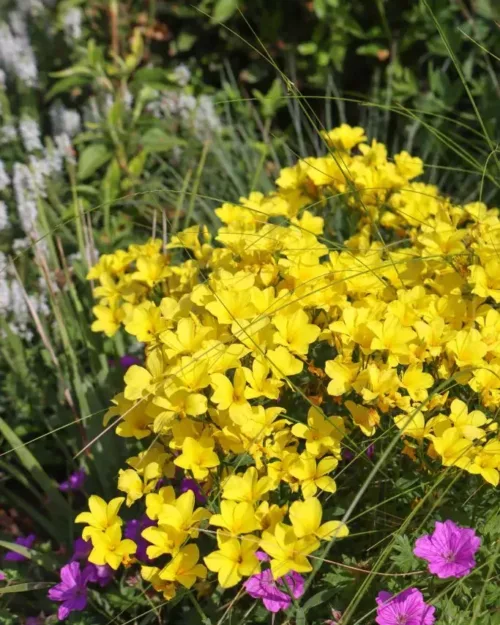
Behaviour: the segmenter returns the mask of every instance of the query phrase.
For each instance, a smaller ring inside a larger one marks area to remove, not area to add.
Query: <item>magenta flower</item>
[[[304,581],[301,575],[295,572],[292,572],[284,577],[274,581],[270,568],[254,575],[247,580],[244,584],[246,590],[251,597],[262,599],[264,605],[268,611],[275,613],[281,610],[285,610],[290,607],[292,600],[288,590],[289,589],[295,599],[301,597],[304,592]]]
[[[59,486],[59,490],[64,492],[77,491],[81,490],[83,488],[86,477],[86,473],[83,469],[79,469],[70,475],[67,480],[60,483]]]
[[[36,534],[31,534],[25,537],[19,537],[15,540],[15,544],[26,547],[27,549],[31,548],[34,543],[36,539]],[[12,551],[8,551],[4,558],[5,561],[16,562],[21,562],[27,559],[26,557],[16,552]]]
[[[382,590],[378,595],[376,599],[378,605],[377,610],[377,616],[375,620],[378,625],[433,625],[435,618],[434,614],[435,608],[426,604],[422,594],[417,588],[410,588],[396,595]]]
[[[469,574],[475,565],[475,555],[481,544],[481,540],[475,533],[474,529],[458,527],[451,519],[444,522],[436,521],[433,535],[425,535],[417,539],[413,553],[428,562],[429,571],[441,579],[452,577],[459,578]]]
[[[60,572],[61,582],[50,589],[47,596],[52,600],[61,603],[58,610],[58,616],[59,620],[63,620],[67,618],[71,612],[84,610],[87,604],[87,583],[92,579],[93,573],[93,568],[89,566],[81,570],[79,562],[71,562],[61,568]]]
[[[0,581],[5,581],[7,578],[6,574],[4,572],[0,571]]]

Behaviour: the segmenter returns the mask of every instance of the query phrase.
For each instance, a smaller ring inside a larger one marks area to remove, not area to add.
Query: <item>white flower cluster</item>
[[[29,87],[35,87],[38,80],[38,69],[35,54],[31,44],[24,14],[20,11],[14,11],[9,14],[8,21],[0,24],[0,65],[8,74],[12,74],[19,79]]]
[[[10,221],[9,223],[8,211],[7,206],[4,201],[0,200],[0,231],[7,229],[9,226]]]
[[[0,191],[4,191],[10,184],[10,178],[7,172],[6,171],[4,162],[0,158]]]
[[[66,108],[59,100],[50,107],[49,114],[54,136],[65,135],[73,137],[81,131],[81,119],[78,111]]]
[[[31,340],[33,336],[31,315],[24,290],[17,278],[10,269],[5,254],[0,252],[0,314],[8,321],[10,329],[13,333],[27,340]],[[40,288],[36,294],[28,295],[29,302],[33,309],[40,315],[47,316],[50,312],[47,299],[46,288]]]
[[[173,76],[175,81],[179,86],[183,87],[187,85],[190,81],[191,77],[191,72],[188,67],[184,64],[180,64],[173,70]]]
[[[70,7],[65,13],[63,19],[63,29],[67,43],[69,43],[82,38],[82,10],[77,7]]]
[[[40,192],[35,177],[28,166],[22,163],[15,163],[13,169],[13,184],[17,207],[17,209],[23,230],[28,236],[37,236],[37,217],[38,213],[37,206],[37,198]]]
[[[23,117],[19,124],[19,130],[24,147],[28,153],[41,150],[43,149],[40,136],[40,128],[37,121],[29,117]]]
[[[198,97],[178,91],[170,90],[158,92],[158,98],[148,103],[146,110],[156,117],[160,118],[164,117],[178,120],[185,129],[193,132],[198,139],[203,140],[208,138],[219,132],[222,126],[221,121],[216,112],[213,98],[206,95],[202,95]]]

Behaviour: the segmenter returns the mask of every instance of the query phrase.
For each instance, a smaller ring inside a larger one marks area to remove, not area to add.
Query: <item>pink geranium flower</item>
[[[251,597],[262,599],[264,605],[268,611],[275,613],[279,611],[288,609],[291,605],[292,599],[288,591],[288,588],[295,599],[301,597],[304,591],[304,580],[296,571],[274,581],[270,568],[259,573],[254,575],[247,580],[244,585],[246,590]]]
[[[475,565],[475,555],[481,544],[481,540],[475,533],[474,529],[458,527],[451,519],[444,522],[436,522],[433,534],[420,537],[415,543],[414,554],[428,562],[430,572],[442,579],[452,577],[460,578],[470,573]]]
[[[433,625],[435,618],[434,614],[435,608],[426,604],[422,594],[418,589],[410,588],[396,595],[385,591],[380,592],[376,599],[378,605],[376,621],[377,625]]]

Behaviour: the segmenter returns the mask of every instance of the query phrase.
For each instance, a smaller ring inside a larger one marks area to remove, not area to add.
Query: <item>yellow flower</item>
[[[205,566],[198,563],[199,557],[199,550],[196,544],[188,544],[183,547],[165,567],[160,571],[159,576],[162,580],[173,582],[177,582],[186,588],[191,588],[198,578],[205,579],[207,572]]]
[[[131,506],[136,501],[140,499],[146,494],[150,492],[155,488],[158,477],[157,472],[149,470],[149,474],[154,473],[154,477],[148,479],[148,474],[145,474],[142,480],[137,472],[132,469],[125,470],[121,469],[119,470],[118,489],[126,493],[127,494],[126,503],[127,506]]]
[[[173,501],[163,504],[158,515],[158,521],[160,525],[164,525],[171,526],[178,531],[187,533],[195,539],[198,535],[197,528],[201,521],[210,517],[210,513],[203,508],[194,509],[195,505],[195,496],[192,490],[188,490]]]
[[[359,363],[343,362],[342,357],[338,357],[334,360],[327,361],[325,365],[325,372],[331,379],[328,385],[327,392],[333,396],[338,396],[342,395],[350,390],[353,382],[356,378],[360,367]]]
[[[230,534],[236,536],[240,534],[248,534],[260,528],[260,524],[256,517],[253,507],[250,503],[223,500],[220,505],[221,513],[210,516],[210,524],[226,529]]]
[[[220,463],[219,457],[214,451],[214,440],[208,437],[204,437],[197,440],[188,436],[184,441],[182,447],[182,454],[174,460],[174,464],[184,469],[192,472],[193,476],[196,480],[202,480],[207,477],[210,469],[217,467]]]
[[[330,131],[322,131],[321,134],[326,140],[328,144],[335,148],[349,151],[354,147],[360,143],[367,141],[364,129],[360,127],[352,127],[347,124],[342,124],[338,127]]]
[[[291,571],[295,571],[299,573],[306,573],[311,571],[312,567],[306,557],[319,548],[319,541],[313,536],[306,536],[302,538],[298,538],[295,533],[293,528],[282,523],[278,523],[275,527],[274,532],[264,531],[260,542],[260,546],[271,558],[271,568],[274,578],[276,579],[285,575]]]
[[[380,415],[374,408],[370,408],[357,404],[350,400],[346,400],[344,404],[351,414],[354,422],[361,430],[365,436],[373,436],[380,422]]]
[[[91,495],[88,502],[90,512],[79,513],[74,522],[87,524],[83,531],[82,536],[85,540],[95,532],[101,532],[114,525],[121,525],[123,521],[118,516],[119,509],[125,500],[124,496],[113,499],[107,504],[105,500],[95,495]]]
[[[307,426],[304,424],[295,424],[292,428],[292,434],[298,437],[306,440],[306,449],[308,453],[315,457],[325,452],[336,453],[340,453],[340,441],[343,437],[345,432],[344,420],[340,417],[329,417],[327,420],[316,407],[312,406],[308,410]]]
[[[426,422],[424,414],[419,410],[414,410],[409,414],[402,414],[394,417],[394,421],[397,427],[401,430],[403,434],[421,440],[425,438],[430,432],[430,427]]]
[[[251,371],[248,367],[243,367],[243,371],[245,375],[245,379],[249,386],[245,387],[244,394],[246,399],[252,399],[264,396],[269,399],[276,399],[279,397],[280,389],[283,385],[282,381],[269,377],[270,367],[264,358],[258,357],[254,359]]]
[[[91,537],[93,548],[88,557],[89,562],[98,565],[103,565],[107,564],[115,570],[119,567],[122,562],[126,560],[137,551],[137,546],[132,540],[128,539],[122,540],[122,535],[120,525],[116,523],[103,530],[92,532]]]
[[[470,455],[473,450],[473,443],[467,439],[463,438],[457,428],[449,428],[442,433],[441,437],[431,436],[436,453],[441,457],[444,466],[456,466],[462,468],[468,468],[471,463]]]
[[[217,531],[217,541],[219,550],[213,552],[204,558],[204,562],[209,570],[217,573],[219,584],[222,588],[229,588],[234,586],[240,581],[242,577],[247,577],[259,572],[259,561],[255,555],[258,545],[257,540],[252,536],[241,536],[241,540],[224,535],[221,531]]]
[[[423,401],[428,397],[427,389],[432,387],[434,383],[434,379],[431,374],[423,372],[422,364],[416,364],[408,366],[402,377],[402,387],[406,389],[411,398],[416,401]]]
[[[342,538],[348,535],[349,531],[346,525],[338,521],[331,521],[321,524],[322,518],[322,507],[320,502],[316,497],[305,498],[305,501],[296,501],[291,505],[289,514],[293,529],[297,538],[302,538],[308,536],[314,536],[322,540],[331,540],[333,537],[338,538]]]
[[[157,520],[162,508],[163,504],[174,502],[176,498],[174,488],[171,486],[161,487],[158,493],[151,493],[146,496],[146,515],[152,520]]]
[[[289,468],[289,472],[300,484],[304,497],[310,497],[315,495],[318,489],[332,493],[336,492],[336,484],[333,478],[327,476],[338,466],[338,460],[333,457],[326,457],[322,459],[317,463],[315,459],[309,456],[305,453],[300,456],[293,462]]]
[[[147,548],[146,552],[148,557],[152,559],[157,558],[163,555],[168,554],[173,555],[177,553],[186,537],[186,533],[177,531],[173,526],[160,524],[159,526],[145,528],[141,534],[150,544]]]
[[[482,427],[488,423],[487,417],[479,410],[468,412],[467,405],[462,401],[456,398],[451,404],[449,418],[455,427],[463,437],[471,441],[480,438],[484,438],[486,434]]]
[[[271,366],[271,368],[275,377],[280,380],[292,375],[295,375],[301,372],[303,368],[303,363],[292,355],[285,347],[281,346],[273,350],[268,350],[266,357]]]
[[[161,316],[161,310],[153,302],[145,301],[133,308],[131,320],[125,326],[126,331],[136,337],[138,341],[147,343],[156,340],[161,333],[168,328],[167,320]]]
[[[219,410],[228,410],[230,417],[235,418],[241,415],[245,415],[251,410],[245,394],[246,383],[245,374],[242,368],[237,368],[234,374],[234,379],[233,383],[223,374],[218,373],[211,375],[211,385],[214,390],[211,401],[217,405]]]
[[[309,349],[309,345],[315,341],[320,333],[320,328],[314,324],[310,324],[308,316],[301,308],[291,314],[276,315],[273,319],[273,323],[278,330],[274,335],[274,339],[275,343],[285,346],[293,353],[301,355],[306,355]]]
[[[152,587],[158,592],[161,592],[166,601],[170,601],[176,594],[175,584],[161,580],[159,576],[160,569],[158,567],[148,566],[141,566],[141,575],[144,580],[151,583]]]
[[[92,324],[90,329],[94,332],[104,332],[109,337],[114,336],[120,327],[125,315],[123,309],[115,305],[108,306],[100,305],[92,307],[92,311],[96,319]]]
[[[456,362],[459,367],[463,367],[479,365],[483,362],[483,359],[488,350],[487,345],[482,341],[482,337],[479,331],[473,328],[458,331],[453,340],[449,341],[446,346],[449,351],[454,355]]]
[[[266,493],[272,488],[272,480],[266,476],[259,479],[257,471],[255,467],[251,467],[242,475],[231,475],[223,485],[222,497],[226,499],[238,502],[246,502],[252,505],[261,500]]]

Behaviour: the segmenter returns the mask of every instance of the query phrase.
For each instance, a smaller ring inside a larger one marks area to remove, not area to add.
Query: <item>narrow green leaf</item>
[[[16,584],[0,588],[0,595],[14,593],[27,592],[36,590],[45,589],[54,585],[53,583],[49,582],[23,582],[25,583]]]
[[[14,450],[20,461],[28,473],[40,486],[49,498],[49,502],[53,518],[61,518],[65,519],[69,515],[73,514],[71,508],[66,500],[56,488],[53,481],[44,470],[38,461],[4,420],[0,417],[0,431]]]

